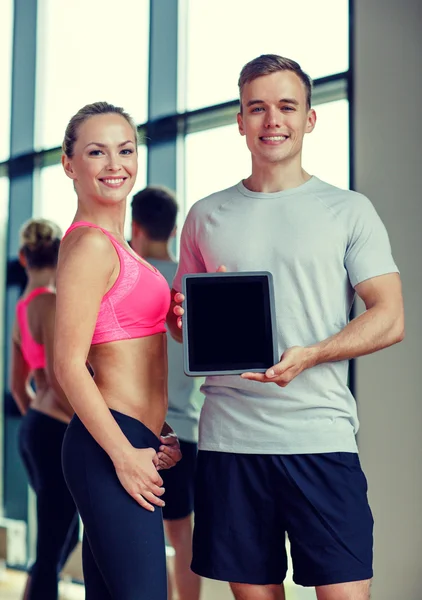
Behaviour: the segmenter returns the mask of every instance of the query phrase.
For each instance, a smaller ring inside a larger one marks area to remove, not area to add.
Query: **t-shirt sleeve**
[[[384,225],[371,202],[364,196],[357,194],[353,200],[353,207],[352,214],[349,213],[347,226],[348,232],[348,242],[345,257],[345,264],[352,287],[370,278],[399,271],[392,256],[390,243],[386,229]]]
[[[180,252],[178,268],[172,286],[176,291],[181,291],[182,287],[182,275],[190,273],[202,273],[207,271],[199,248],[197,242],[197,228],[199,224],[197,220],[196,212],[193,207],[188,214],[182,229],[180,244]]]

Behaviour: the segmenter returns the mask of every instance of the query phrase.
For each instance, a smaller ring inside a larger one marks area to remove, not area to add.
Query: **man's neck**
[[[293,164],[287,165],[276,163],[257,164],[252,156],[252,175],[243,181],[244,186],[251,191],[265,193],[272,193],[292,189],[298,187],[308,181],[312,177],[302,168],[301,164]]]
[[[151,259],[167,261],[174,261],[174,259],[171,255],[168,248],[168,242],[164,241],[160,241],[144,240],[140,241],[134,239],[129,242],[133,250],[139,255],[147,260]]]

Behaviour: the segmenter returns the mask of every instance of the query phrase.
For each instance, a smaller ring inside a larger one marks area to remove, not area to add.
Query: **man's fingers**
[[[178,303],[182,303],[185,299],[185,297],[182,293],[178,292],[174,295],[174,301]]]
[[[180,317],[178,317],[177,321],[177,325],[180,330],[182,327],[182,318]]]
[[[227,268],[223,265],[221,265],[217,268],[217,272],[227,272]]]
[[[184,310],[181,306],[177,305],[176,304],[173,309],[174,314],[178,316],[182,316],[183,315],[185,311]]]
[[[268,381],[264,373],[257,373],[247,372],[242,374],[241,373],[241,377],[245,379],[256,380],[254,381],[264,382]]]
[[[169,467],[173,466],[176,462],[173,458],[162,453],[160,453],[159,456],[160,465],[162,466],[164,465]]]

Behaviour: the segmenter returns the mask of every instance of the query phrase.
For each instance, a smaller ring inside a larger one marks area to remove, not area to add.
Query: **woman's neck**
[[[54,268],[30,269],[27,270],[28,280],[26,288],[27,291],[32,291],[32,290],[40,287],[55,288],[56,278],[56,268],[52,267]]]
[[[114,206],[101,206],[97,205],[93,207],[80,202],[73,222],[84,221],[94,224],[123,238],[124,236],[124,228],[126,209],[126,199],[125,201]]]

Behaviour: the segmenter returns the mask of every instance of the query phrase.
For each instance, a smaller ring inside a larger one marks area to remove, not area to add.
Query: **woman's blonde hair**
[[[85,121],[94,116],[113,113],[122,116],[129,124],[133,129],[136,145],[138,141],[137,127],[131,116],[122,108],[106,102],[96,102],[82,107],[70,120],[66,128],[65,135],[62,146],[63,153],[69,158],[73,158],[74,146],[78,136],[78,131],[80,127]]]
[[[20,249],[25,258],[29,268],[36,268],[53,267],[57,265],[58,253],[62,232],[59,226],[55,223],[49,220],[40,218],[41,219],[30,219],[21,226],[20,233]]]

